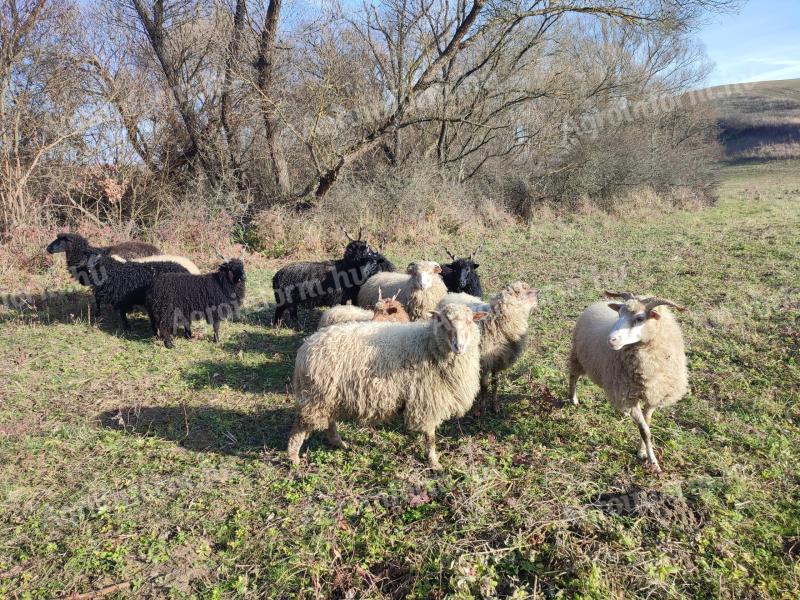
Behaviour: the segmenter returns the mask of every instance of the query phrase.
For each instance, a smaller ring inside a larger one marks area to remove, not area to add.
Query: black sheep
[[[183,274],[165,274],[156,278],[147,296],[147,307],[158,333],[162,337],[167,348],[174,348],[172,337],[179,327],[183,327],[187,337],[191,337],[191,321],[204,319],[213,326],[213,341],[218,342],[220,321],[228,318],[238,311],[244,298],[246,277],[243,262],[239,259],[230,259],[220,265],[217,271],[203,275]]]
[[[86,270],[86,262],[90,256],[100,254],[107,255],[114,254],[126,259],[130,259],[160,254],[160,249],[148,243],[136,241],[129,241],[105,247],[92,247],[84,237],[77,234],[69,233],[60,233],[55,240],[48,245],[46,249],[49,254],[65,252],[67,266],[74,279],[83,285],[88,286],[92,284]]]
[[[374,249],[363,239],[354,239],[345,232],[349,240],[342,259],[332,261],[300,262],[289,264],[278,271],[274,276],[272,282],[277,307],[273,318],[273,326],[281,322],[283,313],[288,309],[295,323],[299,323],[297,311],[300,306],[307,308],[345,304],[349,301],[355,304],[362,284],[370,277],[380,271],[394,271],[394,265]]]
[[[479,266],[474,260],[481,246],[478,246],[468,258],[458,258],[445,248],[446,253],[450,256],[452,262],[448,264],[443,264],[441,276],[449,292],[463,292],[481,298],[483,297],[480,281],[476,270]]]
[[[111,257],[103,254],[96,254],[87,258],[79,267],[86,274],[87,282],[92,288],[98,308],[102,304],[109,304],[118,311],[125,330],[131,330],[126,314],[135,306],[146,306],[147,293],[157,276],[166,273],[188,273],[185,267],[173,262],[152,262],[142,263],[118,261]]]

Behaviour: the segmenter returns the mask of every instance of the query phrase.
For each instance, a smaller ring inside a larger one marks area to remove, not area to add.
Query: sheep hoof
[[[438,472],[443,471],[443,467],[439,461],[435,460],[436,461],[430,461],[429,464],[429,468],[433,471]]]
[[[579,403],[577,397],[574,397],[570,400],[573,406],[578,406]]]
[[[659,477],[663,477],[664,476],[664,472],[663,471],[658,464],[648,463],[647,462],[646,470],[647,470],[655,475]]]
[[[170,341],[166,341],[165,343],[165,347],[168,349],[173,349],[174,347],[174,343]]]
[[[335,439],[329,440],[330,445],[335,448],[343,450],[347,450],[349,448],[348,443],[344,442],[341,438],[337,440]]]

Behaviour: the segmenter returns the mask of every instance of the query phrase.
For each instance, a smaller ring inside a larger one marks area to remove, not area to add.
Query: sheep
[[[184,273],[173,273],[160,276],[156,279],[147,295],[147,306],[156,330],[167,348],[174,348],[172,337],[178,327],[183,326],[186,337],[191,337],[191,324],[193,320],[205,319],[213,328],[213,341],[218,343],[220,321],[228,318],[239,309],[244,298],[246,277],[242,260],[238,259],[226,259],[215,272],[199,275]]]
[[[156,276],[166,273],[186,273],[188,269],[172,261],[139,263],[132,261],[120,262],[112,256],[101,254],[88,256],[77,266],[87,275],[86,279],[91,287],[98,307],[102,304],[109,304],[118,311],[125,331],[130,331],[130,325],[126,314],[135,306],[146,306],[146,296]]]
[[[339,305],[328,309],[322,315],[318,325],[318,329],[340,324],[359,321],[362,322],[372,321],[375,313],[373,311],[365,309],[352,305]]]
[[[446,304],[454,303],[463,304],[469,306],[473,311],[478,310],[486,312],[492,309],[490,304],[479,297],[463,292],[448,292],[439,303],[440,308]]]
[[[148,243],[136,241],[129,241],[105,247],[92,247],[85,238],[77,234],[69,233],[60,233],[56,239],[47,246],[46,251],[50,254],[65,252],[67,266],[73,278],[83,285],[90,286],[91,282],[86,270],[86,262],[90,256],[98,254],[114,254],[126,259],[130,259],[159,254],[160,250],[156,247]]]
[[[434,309],[442,298],[446,295],[447,289],[439,275],[441,268],[437,263],[430,261],[421,261],[409,263],[405,274],[397,273],[379,273],[369,278],[362,286],[358,296],[358,305],[364,308],[374,306],[377,301],[381,289],[387,293],[396,295],[398,300],[403,304],[411,320],[418,320],[427,318],[430,311]]]
[[[375,306],[374,311],[373,321],[378,322],[389,322],[406,323],[410,322],[410,318],[402,304],[397,299],[397,294],[389,298],[383,298],[380,294],[379,289],[379,299]]]
[[[413,323],[351,323],[322,329],[308,338],[297,353],[292,387],[298,404],[298,412],[288,440],[287,452],[292,465],[299,465],[299,453],[305,439],[314,431],[326,430],[329,443],[344,450],[347,446],[338,435],[336,421],[345,418],[363,424],[377,423],[402,413],[407,430],[424,434],[430,468],[441,470],[435,445],[435,429],[447,419],[462,416],[469,410],[480,387],[479,364],[479,331],[474,322],[484,317],[484,313],[473,313],[468,307],[454,304],[432,313],[431,320]]]
[[[651,417],[656,408],[673,405],[688,391],[687,363],[681,329],[668,306],[682,312],[686,309],[667,299],[638,296],[628,292],[610,292],[605,294],[622,302],[598,302],[591,305],[580,316],[575,326],[569,364],[569,395],[573,404],[577,405],[577,381],[584,374],[603,389],[613,406],[619,411],[630,414],[640,433],[641,442],[638,454],[640,459],[647,459],[651,468],[657,473],[662,472],[654,451],[650,430]]]
[[[374,274],[393,267],[389,261],[362,239],[360,230],[358,240],[345,233],[349,241],[342,259],[333,261],[309,262],[298,262],[287,265],[279,270],[274,276],[272,282],[276,303],[276,308],[272,322],[275,327],[282,321],[283,313],[288,310],[295,324],[299,326],[298,307],[314,308],[320,306],[334,306],[338,304],[355,303],[361,284]]]
[[[481,386],[479,396],[479,413],[484,410],[488,395],[491,393],[491,404],[494,411],[499,411],[498,396],[499,373],[513,365],[527,347],[528,320],[531,312],[538,307],[538,296],[537,291],[524,282],[516,282],[507,286],[490,301],[487,317],[480,322],[481,336],[480,350],[481,362]],[[466,294],[448,294],[440,303],[440,307],[449,302],[463,303],[474,310],[482,310],[485,306],[480,299]]]
[[[380,297],[373,311],[350,305],[342,305],[331,308],[324,312],[319,322],[318,329],[349,322],[362,321],[391,322],[409,322],[410,320],[406,311],[396,297],[386,298]]]
[[[157,254],[150,256],[131,259],[131,262],[141,263],[156,262],[171,262],[176,263],[184,267],[188,273],[199,275],[201,273],[198,267],[189,259],[185,257],[174,255]],[[120,262],[126,262],[125,258],[115,254],[111,254],[111,257]]]
[[[470,254],[468,258],[458,258],[445,247],[445,251],[453,262],[442,265],[442,278],[448,290],[452,292],[464,292],[479,298],[483,296],[483,293],[478,275],[475,270],[480,266],[473,261],[481,247],[482,243]]]

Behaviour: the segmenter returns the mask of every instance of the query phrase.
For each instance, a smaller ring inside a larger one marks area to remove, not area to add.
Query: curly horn
[[[645,310],[649,312],[651,310],[658,306],[665,305],[674,308],[679,311],[682,312],[686,310],[686,307],[677,304],[670,300],[662,298],[656,297],[652,297],[644,300],[645,306]]]
[[[450,259],[454,261],[458,259],[457,258],[453,253],[449,251],[447,247],[444,247],[444,249],[446,253],[450,258]]]
[[[615,292],[606,290],[604,293],[607,296],[614,298],[619,298],[626,301],[628,300],[635,299],[635,295],[630,292]]]

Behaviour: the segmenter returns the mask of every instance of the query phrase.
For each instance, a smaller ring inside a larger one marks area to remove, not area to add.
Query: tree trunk
[[[255,66],[257,70],[257,88],[260,95],[267,147],[272,166],[275,183],[280,193],[286,197],[291,191],[288,168],[278,137],[279,129],[276,113],[276,102],[272,94],[275,66],[275,50],[277,34],[277,28],[282,0],[270,0],[265,17],[258,49],[258,54]]]

